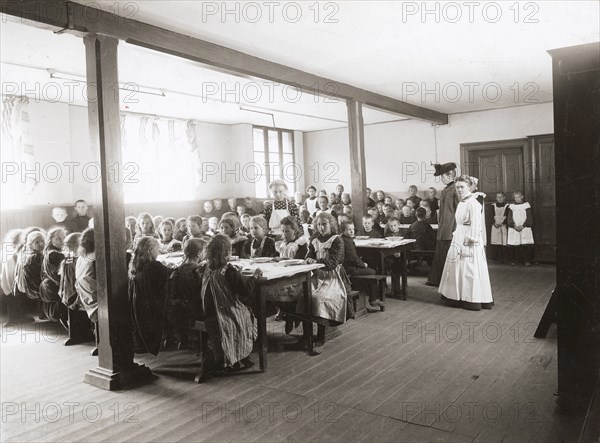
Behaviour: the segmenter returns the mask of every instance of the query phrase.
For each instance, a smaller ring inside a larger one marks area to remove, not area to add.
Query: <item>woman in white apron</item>
[[[277,179],[270,183],[269,188],[274,199],[265,203],[264,215],[270,229],[270,235],[276,238],[276,240],[280,239],[282,234],[281,229],[281,220],[288,216],[293,216],[300,225],[299,212],[297,205],[292,201],[288,200],[287,195],[288,188],[286,183],[282,180]]]
[[[524,197],[521,191],[516,191],[514,194],[515,203],[509,205],[507,213],[508,236],[507,241],[508,246],[516,246],[516,260],[523,260],[525,267],[530,265],[532,249],[530,245],[534,244],[533,232],[531,228],[533,219],[531,206],[528,202],[524,202]]]
[[[456,209],[455,215],[456,227],[452,235],[452,241],[445,263],[438,292],[441,294],[442,299],[452,305],[462,307],[469,310],[492,309],[493,301],[489,276],[485,254],[484,239],[485,241],[482,207],[475,197],[470,191],[469,187],[472,183],[471,178],[463,175],[457,179],[455,185],[460,201]]]

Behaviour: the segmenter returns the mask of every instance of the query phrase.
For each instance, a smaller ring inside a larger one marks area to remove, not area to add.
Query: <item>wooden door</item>
[[[553,135],[530,137],[530,143],[532,159],[531,164],[531,174],[527,174],[527,178],[532,177],[532,194],[531,198],[533,211],[534,223],[533,229],[535,238],[536,260],[543,262],[556,262],[556,210],[555,165],[554,159],[555,155]]]
[[[519,147],[509,147],[501,149],[493,149],[469,150],[468,169],[469,175],[479,178],[479,183],[478,187],[480,191],[486,194],[486,202],[494,202],[497,192],[504,191],[507,196],[507,201],[512,201],[512,193],[517,190],[523,190],[524,184],[524,172],[523,149],[520,145]]]

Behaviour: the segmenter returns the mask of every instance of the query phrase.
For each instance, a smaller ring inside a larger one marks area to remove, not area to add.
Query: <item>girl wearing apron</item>
[[[492,255],[498,262],[502,263],[504,259],[504,248],[507,246],[508,232],[506,224],[506,211],[508,204],[504,202],[505,197],[504,193],[500,192],[496,196],[496,203],[492,203],[493,219],[491,230],[491,239],[490,243],[493,247]]]
[[[507,215],[508,232],[507,243],[510,246],[517,246],[517,259],[522,259],[526,266],[530,265],[530,248],[523,245],[534,245],[534,240],[531,227],[532,223],[531,205],[527,202],[523,202],[524,198],[521,191],[514,192],[515,203],[509,205],[509,209]]]

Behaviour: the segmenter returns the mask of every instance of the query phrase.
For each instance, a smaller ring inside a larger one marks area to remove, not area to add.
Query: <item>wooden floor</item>
[[[529,268],[489,265],[496,306],[490,311],[472,312],[443,306],[435,289],[424,285],[425,278],[409,277],[409,301],[388,300],[386,312],[369,314],[342,327],[343,334],[325,345],[323,355],[311,357],[301,352],[269,352],[268,373],[229,376],[196,386],[191,380],[198,359],[188,352],[164,352],[156,358],[141,358],[159,377],[150,384],[129,391],[105,392],[83,383],[83,374],[96,363],[88,345],[62,347],[63,335],[51,324],[41,322],[16,331],[3,329],[0,352],[2,417],[1,441],[359,441],[528,442],[577,441],[581,420],[559,414],[554,403],[557,375],[556,331],[554,325],[546,339],[536,339],[532,336],[556,281],[554,266],[537,266]],[[271,344],[285,340],[280,322],[269,323]]]

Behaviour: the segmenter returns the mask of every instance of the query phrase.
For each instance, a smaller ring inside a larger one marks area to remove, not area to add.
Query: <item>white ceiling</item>
[[[433,2],[426,5],[431,10],[439,9],[439,18],[434,13],[422,16],[424,2],[383,2],[365,1],[276,4],[270,21],[267,2],[250,2],[142,1],[110,1],[93,3],[122,15],[233,48],[266,59],[446,113],[455,113],[551,101],[551,61],[546,50],[600,40],[600,2],[489,2],[476,2],[470,24],[466,2]],[[143,90],[165,90],[166,97],[121,91],[122,108],[132,111],[225,123],[245,123],[272,125],[302,130],[317,130],[345,126],[346,113],[344,104],[302,93],[258,79],[246,79],[214,71],[195,63],[122,43],[119,54],[120,81],[136,83]],[[1,25],[1,73],[4,93],[7,85],[39,82],[41,88],[55,97],[46,68],[53,68],[63,73],[84,76],[84,47],[80,39],[67,34],[55,35],[47,31],[8,22]],[[397,115],[366,108],[365,119],[367,124],[400,119]],[[63,89],[63,100],[69,95],[65,80],[51,80]],[[81,95],[82,87],[75,87],[75,104],[86,104]],[[301,5],[301,17],[294,23],[297,10],[293,5]],[[494,23],[495,5],[499,5],[500,18]],[[459,10],[463,17],[450,24]],[[42,69],[25,68],[14,64],[34,66]],[[225,5],[232,12],[222,16]],[[255,20],[258,7],[263,16]],[[243,110],[239,106],[266,114]]]

